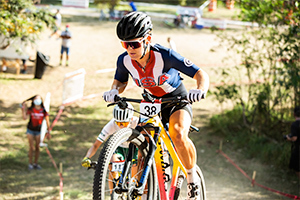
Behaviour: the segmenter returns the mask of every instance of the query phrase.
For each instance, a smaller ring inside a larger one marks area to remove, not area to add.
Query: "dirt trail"
[[[1,74],[0,97],[1,118],[8,117],[12,120],[0,122],[1,133],[0,138],[2,142],[6,140],[5,134],[9,134],[10,130],[5,128],[16,125],[15,130],[20,130],[24,128],[25,121],[20,124],[20,112],[17,105],[23,100],[37,93],[45,96],[48,91],[52,92],[52,98],[51,106],[59,108],[61,101],[61,84],[65,73],[73,71],[83,67],[86,70],[85,95],[102,92],[109,89],[111,83],[113,78],[113,73],[101,74],[94,74],[98,69],[114,68],[117,56],[123,51],[115,34],[116,22],[101,22],[90,18],[72,17],[72,22],[69,22],[71,31],[73,35],[69,67],[62,66],[53,68],[48,67],[42,80],[32,80],[33,76],[33,64],[29,64],[29,73],[25,75],[14,76],[13,71],[9,71],[5,74]],[[198,164],[202,169],[206,179],[207,189],[207,195],[209,200],[231,200],[235,199],[242,200],[250,200],[257,199],[262,200],[273,199],[289,199],[257,187],[251,187],[250,181],[238,171],[223,157],[216,152],[219,146],[220,139],[207,129],[206,125],[210,116],[221,111],[217,103],[216,103],[211,96],[201,103],[193,105],[195,118],[193,124],[201,128],[201,132],[190,135],[194,141],[198,151]],[[154,32],[153,41],[168,47],[167,38],[169,35],[175,42],[177,46],[178,52],[188,58],[208,72],[211,78],[211,82],[218,82],[218,77],[215,76],[215,72],[221,64],[226,53],[221,50],[213,53],[209,50],[217,44],[216,37],[208,30],[169,29],[165,27],[160,23],[154,24]],[[253,171],[257,170],[257,181],[262,184],[281,191],[286,191],[290,187],[297,187],[296,183],[289,183],[280,176],[277,176],[277,171],[269,166],[261,164],[255,160],[247,160],[238,152],[232,151],[230,141],[224,141],[223,150],[243,169],[251,176]],[[43,53],[50,56],[50,64],[54,66],[58,66],[61,40],[53,38],[48,38],[50,31],[48,31],[42,36],[37,48]],[[93,100],[81,103],[76,105],[83,107],[90,105],[94,105],[102,99],[98,98]],[[15,193],[16,198],[6,196],[4,199],[27,199],[26,196]],[[13,142],[20,143],[26,142],[25,138],[15,137]],[[189,87],[193,87],[194,81],[186,79],[185,84]],[[131,95],[137,91],[129,90],[124,95]],[[0,149],[5,151],[9,141]],[[71,21],[70,17],[64,17],[64,25],[66,20]],[[67,182],[64,186],[68,188]],[[74,20],[81,20],[75,23]]]

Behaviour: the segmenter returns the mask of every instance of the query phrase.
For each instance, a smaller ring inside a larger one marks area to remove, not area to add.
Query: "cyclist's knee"
[[[184,128],[177,128],[175,127],[170,129],[171,137],[172,141],[174,142],[176,146],[184,146],[188,139],[188,130],[187,130]]]

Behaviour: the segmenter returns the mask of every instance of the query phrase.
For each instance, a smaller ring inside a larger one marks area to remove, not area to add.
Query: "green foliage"
[[[242,116],[244,126],[253,134],[263,135],[273,139],[272,131],[284,131],[283,129],[286,118],[292,108],[300,103],[300,62],[299,58],[300,50],[300,16],[298,6],[287,4],[283,0],[254,1],[246,0],[241,3],[241,19],[258,23],[258,27],[248,27],[238,35],[226,32],[221,33],[219,36],[221,43],[227,50],[229,55],[228,58],[234,62],[238,60],[242,61],[236,67],[232,67],[219,72],[223,85],[217,87],[213,94],[220,103],[231,101],[235,105],[241,106],[243,111]],[[281,138],[275,137],[276,141]]]
[[[297,5],[294,3],[284,0],[268,0],[260,1],[246,0],[242,0],[240,5],[241,7],[241,12],[239,17],[245,21],[256,22],[261,25],[265,25],[266,26],[270,24],[274,25],[291,24],[291,21],[287,18],[289,18],[288,14],[292,11],[294,12],[294,16],[296,17],[295,15],[300,15],[296,13],[299,12]]]
[[[0,37],[1,39],[0,44],[0,48],[3,49],[9,46],[13,41],[20,38],[22,42],[27,43],[34,43],[36,40],[39,34],[45,27],[49,27],[54,24],[54,20],[49,11],[42,9],[36,9],[33,5],[31,0],[1,0],[0,9]]]
[[[296,5],[286,4],[285,1],[279,0],[255,1],[245,0],[241,2],[241,12],[239,17],[244,21],[249,21],[257,23],[259,27],[249,27],[237,35],[228,34],[224,32],[218,36],[222,44],[227,50],[229,54],[228,60],[241,60],[237,66],[226,69],[219,73],[223,84],[213,92],[216,98],[221,104],[227,101],[231,101],[234,105],[234,109],[223,114],[213,117],[210,122],[216,133],[220,133],[237,148],[245,148],[245,154],[252,158],[253,157],[259,158],[266,163],[271,163],[280,167],[286,167],[290,153],[290,144],[282,140],[282,134],[288,132],[291,119],[289,115],[292,108],[300,103],[300,65],[299,67],[300,39],[299,29],[300,24],[299,9]]]
[[[233,148],[238,149],[242,149],[244,154],[249,158],[255,158],[259,159],[264,163],[271,164],[280,168],[286,168],[290,155],[290,144],[282,139],[282,135],[275,130],[270,133],[273,137],[278,139],[278,141],[269,138],[264,135],[260,134],[255,134],[244,125],[243,120],[243,108],[240,106],[236,106],[233,110],[225,112],[222,114],[213,116],[210,120],[210,125],[213,129],[215,134],[223,137],[231,144]],[[284,129],[288,129],[290,124],[285,124]]]

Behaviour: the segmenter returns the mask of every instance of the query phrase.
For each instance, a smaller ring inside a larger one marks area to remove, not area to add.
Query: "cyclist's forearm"
[[[115,79],[114,80],[114,81],[112,85],[111,89],[117,89],[120,95],[123,91],[124,91],[128,83],[129,82],[125,82],[123,83]]]
[[[209,86],[209,77],[207,73],[201,69],[199,69],[196,73],[193,78],[197,80],[197,89],[201,89],[202,90],[206,93],[207,93]]]
[[[93,157],[102,143],[103,142],[101,142],[97,140],[93,145],[88,151],[85,157],[91,158],[92,157]]]
[[[93,146],[88,150],[88,151],[85,157],[89,158],[93,157],[96,152],[96,151]]]

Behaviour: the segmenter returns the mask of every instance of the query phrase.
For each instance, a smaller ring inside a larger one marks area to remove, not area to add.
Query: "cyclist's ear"
[[[149,44],[151,41],[152,36],[150,35],[147,36],[146,44]]]

